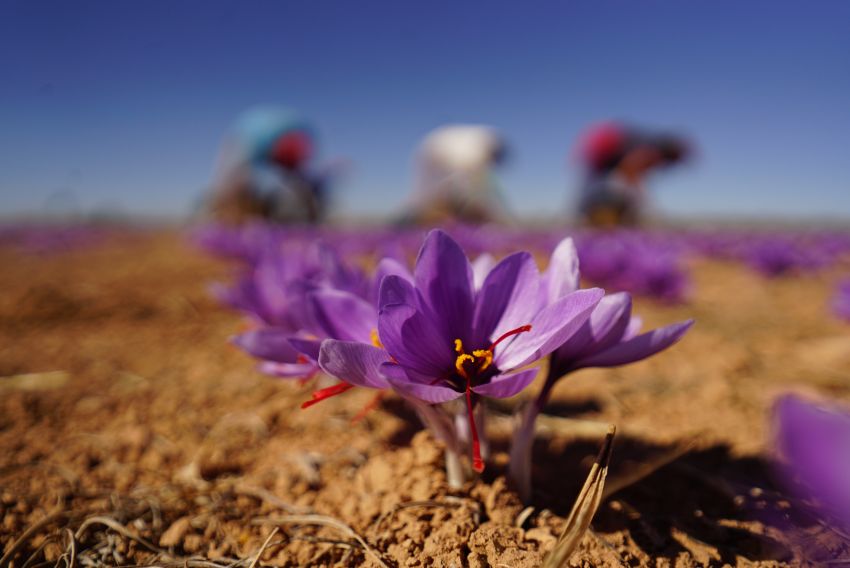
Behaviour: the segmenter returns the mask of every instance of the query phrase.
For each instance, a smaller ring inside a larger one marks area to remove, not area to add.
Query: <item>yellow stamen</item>
[[[478,365],[473,372],[476,374],[486,370],[492,364],[493,354],[491,350],[485,349],[479,349],[475,350],[470,354],[464,352],[461,339],[454,339],[455,350],[459,355],[456,357],[455,366],[458,373],[462,378],[469,380],[470,377],[464,364],[471,363]]]
[[[487,369],[491,364],[493,359],[493,352],[487,349],[473,350],[473,356],[478,359],[483,359],[483,362],[480,364],[479,371],[483,371]]]
[[[463,365],[467,361],[475,362],[475,358],[471,355],[463,353],[456,358],[455,365],[459,375],[465,379],[470,379]]]
[[[377,329],[372,329],[370,333],[370,336],[372,344],[376,347],[381,348],[385,348],[380,340],[379,335]]]
[[[484,381],[488,377],[479,375],[484,372],[492,365],[495,348],[503,341],[518,334],[530,331],[533,327],[528,324],[503,333],[486,349],[476,349],[470,354],[464,352],[462,340],[458,338],[454,340],[454,350],[458,354],[455,361],[455,366],[458,376],[466,381],[465,391],[470,430],[472,441],[473,469],[479,473],[484,470],[484,464],[480,451],[480,443],[473,414],[474,405],[472,389],[480,382]]]

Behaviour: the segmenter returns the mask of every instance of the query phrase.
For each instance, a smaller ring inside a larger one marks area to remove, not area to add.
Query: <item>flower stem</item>
[[[445,451],[445,457],[447,480],[450,488],[455,489],[461,489],[466,479],[464,472],[463,464],[461,456],[447,447]]]
[[[514,434],[510,452],[509,470],[508,475],[512,483],[519,493],[521,500],[525,503],[529,503],[532,496],[532,454],[535,435],[536,419],[547,403],[553,387],[557,379],[550,372],[541,391],[535,399],[523,410],[520,424]]]
[[[451,405],[451,410],[440,406],[433,406],[414,399],[406,399],[411,405],[427,428],[431,431],[435,438],[445,444],[445,456],[447,480],[452,489],[461,489],[468,477],[468,469],[464,461],[467,445],[468,435],[466,431],[467,423],[461,405]]]

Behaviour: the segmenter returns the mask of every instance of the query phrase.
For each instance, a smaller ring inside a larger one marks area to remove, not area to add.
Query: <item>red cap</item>
[[[613,122],[607,122],[592,127],[585,131],[580,139],[578,151],[581,160],[589,167],[595,169],[601,169],[621,152],[626,140],[626,133],[621,126]]]
[[[307,160],[310,156],[312,148],[311,141],[308,135],[303,132],[298,131],[288,133],[278,138],[272,147],[270,154],[270,158],[274,161],[287,168],[294,169]]]

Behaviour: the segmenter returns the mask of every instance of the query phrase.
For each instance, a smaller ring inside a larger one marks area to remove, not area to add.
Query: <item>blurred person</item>
[[[225,139],[220,153],[215,183],[205,210],[216,219],[228,223],[239,223],[252,218],[262,218],[281,223],[317,223],[325,218],[327,206],[327,185],[329,174],[315,171],[309,167],[315,151],[315,139],[312,131],[306,122],[294,112],[276,107],[262,107],[248,110],[239,117]]]
[[[645,180],[652,173],[680,162],[689,156],[689,146],[684,139],[674,135],[647,132],[618,122],[606,122],[591,126],[580,137],[577,148],[578,158],[584,170],[584,178],[580,192],[578,209],[581,219],[592,226],[605,227],[638,225],[644,220],[649,198]]]
[[[439,127],[426,135],[420,144],[416,154],[416,186],[412,208],[404,218],[407,223],[432,224],[436,222],[455,221],[469,223],[504,222],[510,220],[493,171],[504,162],[507,151],[506,143],[495,129],[482,125],[453,124]]]

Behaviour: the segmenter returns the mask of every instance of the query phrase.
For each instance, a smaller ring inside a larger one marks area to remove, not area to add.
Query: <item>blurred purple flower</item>
[[[668,242],[659,242],[642,233],[621,231],[613,233],[588,233],[579,240],[578,253],[581,259],[582,276],[608,290],[629,292],[658,299],[666,302],[675,303],[684,301],[690,293],[690,283],[688,275],[681,265],[679,248]]]
[[[762,237],[752,244],[745,256],[749,265],[763,275],[769,277],[777,277],[791,273],[817,270],[829,262],[828,257],[818,250],[815,244],[795,239],[790,236],[775,235]]]
[[[795,395],[785,395],[775,404],[774,412],[776,423],[776,447],[784,462],[784,467],[780,468],[780,473],[788,489],[799,498],[812,504],[829,525],[837,524],[845,533],[850,531],[850,410],[827,406],[821,406],[805,401]]]
[[[317,286],[321,270],[317,249],[313,247],[306,250],[293,248],[289,249],[268,251],[251,266],[234,285],[229,287],[218,285],[214,286],[212,292],[222,302],[242,312],[257,324],[278,327],[294,332],[302,328],[305,318],[303,307],[303,296]]]
[[[322,341],[329,338],[350,341],[369,342],[376,332],[378,313],[375,301],[379,282],[389,273],[408,280],[412,278],[406,268],[392,259],[383,259],[376,268],[374,282],[369,283],[363,274],[343,264],[336,255],[327,253],[322,257],[323,267],[319,271],[311,261],[287,263],[285,258],[273,257],[256,265],[251,277],[243,280],[237,294],[230,298],[230,304],[239,307],[261,322],[262,327],[236,336],[232,341],[251,355],[262,360],[260,368],[265,373],[284,378],[300,378],[312,376],[318,369],[319,348]]]

